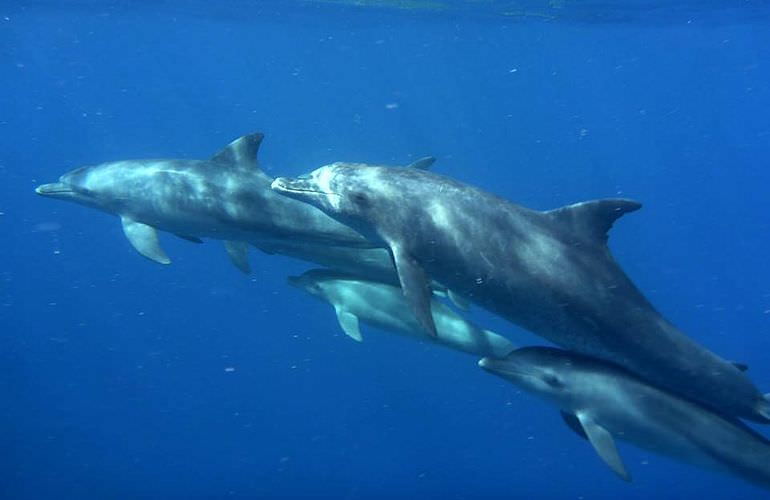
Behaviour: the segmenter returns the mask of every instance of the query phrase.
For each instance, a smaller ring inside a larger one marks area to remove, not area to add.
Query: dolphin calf
[[[481,367],[558,406],[566,423],[577,433],[588,440],[605,463],[620,477],[630,481],[631,477],[623,463],[615,446],[614,438],[625,440],[639,447],[695,465],[725,472],[770,489],[770,442],[737,420],[728,418],[699,405],[645,383],[625,370],[608,363],[559,349],[544,347],[524,347],[501,359],[484,358],[478,363]]]
[[[408,304],[423,328],[436,333],[430,310],[429,278],[513,322],[561,346],[623,366],[648,381],[729,414],[768,423],[770,404],[742,371],[685,336],[657,312],[616,263],[607,246],[607,233],[617,218],[640,208],[641,204],[624,198],[589,201],[543,212],[531,210],[449,178],[416,169],[368,167],[355,164],[337,163],[319,168],[301,179],[276,178],[271,187],[287,196],[312,204],[390,251]]]
[[[399,287],[390,284],[360,278],[335,271],[324,269],[314,269],[288,279],[289,283],[329,303],[334,307],[339,324],[347,335],[357,341],[362,341],[359,320],[379,328],[423,340],[430,340],[441,345],[472,354],[497,358],[505,356],[515,348],[507,339],[491,331],[482,329],[464,319],[444,304],[434,299],[431,303],[431,310],[438,334],[434,337],[428,336],[410,313],[404,297]]]
[[[236,139],[208,160],[164,159],[118,161],[78,168],[61,176],[59,182],[41,185],[35,191],[42,196],[70,201],[120,216],[126,238],[141,255],[161,264],[167,264],[171,261],[159,244],[158,229],[200,244],[202,238],[225,239],[225,247],[233,263],[242,271],[249,272],[247,251],[249,243],[269,253],[284,253],[292,257],[308,260],[318,257],[322,265],[344,263],[347,269],[364,272],[369,270],[378,275],[395,274],[390,257],[380,249],[376,249],[361,235],[314,208],[274,193],[269,186],[273,179],[258,167],[256,157],[264,135],[255,133]],[[431,156],[412,163],[411,168],[427,168],[435,161]],[[348,249],[335,256],[329,246]]]

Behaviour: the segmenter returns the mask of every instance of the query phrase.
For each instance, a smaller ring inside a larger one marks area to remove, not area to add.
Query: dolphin
[[[579,435],[588,440],[605,463],[621,478],[630,482],[631,478],[615,446],[614,438],[625,440],[641,448],[674,458],[683,462],[732,474],[770,490],[770,442],[738,420],[732,419],[642,381],[625,370],[611,364],[564,350],[546,347],[526,347],[514,351],[504,359],[482,358],[479,363],[482,368],[558,406],[566,423]]]
[[[614,260],[607,245],[607,232],[618,217],[641,208],[639,203],[624,198],[588,201],[543,212],[525,208],[479,189],[433,173],[415,169],[385,168],[335,162],[300,178],[276,178],[271,187],[284,195],[314,205],[391,252],[407,303],[425,330],[436,333],[430,310],[428,279],[433,279],[471,301],[563,347],[620,365],[647,381],[730,414],[766,423],[770,420],[770,404],[740,369],[688,338],[656,311]]]
[[[345,268],[361,272],[371,271],[376,275],[395,274],[390,257],[381,249],[374,248],[363,236],[314,208],[274,193],[269,187],[273,179],[258,167],[256,158],[264,134],[254,133],[236,139],[208,160],[166,159],[126,160],[78,168],[61,176],[58,182],[41,185],[35,189],[39,195],[73,202],[119,216],[127,239],[140,254],[158,263],[167,264],[172,262],[159,244],[158,230],[166,231],[193,242],[200,243],[202,238],[224,239],[227,252],[234,264],[245,273],[249,272],[247,251],[249,243],[269,253],[280,253],[306,260],[318,257],[322,265],[345,263]],[[428,168],[435,159],[427,156],[411,164],[411,168]],[[334,255],[334,247],[346,249],[343,255]]]
[[[463,318],[444,304],[434,299],[431,302],[432,315],[437,328],[437,334],[434,338],[426,334],[409,311],[404,297],[399,287],[391,284],[364,279],[336,271],[325,269],[313,269],[299,276],[288,277],[289,283],[329,303],[334,307],[339,325],[348,336],[359,342],[363,340],[360,331],[359,320],[379,328],[423,340],[431,340],[438,344],[475,355],[494,357],[504,357],[514,349],[513,344],[503,337],[491,331],[482,329]]]

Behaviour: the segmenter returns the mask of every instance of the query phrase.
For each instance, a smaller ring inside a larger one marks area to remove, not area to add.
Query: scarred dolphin
[[[414,169],[373,167],[358,164],[336,163],[319,168],[303,178],[276,178],[271,187],[287,196],[312,204],[390,251],[396,265],[401,286],[415,316],[427,331],[436,332],[429,306],[431,294],[427,285],[429,277],[493,312],[561,346],[620,365],[652,383],[708,405],[728,414],[765,422],[770,418],[770,404],[746,376],[737,368],[687,337],[658,313],[615,262],[607,246],[607,233],[617,218],[642,206],[632,200],[612,199],[589,201],[543,212],[528,209],[471,186],[440,175]]]

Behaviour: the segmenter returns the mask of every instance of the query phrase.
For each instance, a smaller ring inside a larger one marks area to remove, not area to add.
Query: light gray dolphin
[[[167,231],[190,241],[201,243],[201,237],[225,240],[226,249],[233,263],[244,272],[249,272],[247,251],[249,243],[267,252],[280,253],[306,260],[317,258],[319,263],[325,265],[340,265],[362,273],[369,271],[378,276],[394,274],[391,258],[381,249],[376,249],[358,233],[314,208],[274,193],[269,187],[273,179],[258,167],[256,157],[264,135],[256,133],[235,140],[208,160],[160,159],[119,161],[78,168],[61,176],[58,182],[39,186],[35,191],[40,195],[74,202],[120,216],[125,236],[141,255],[161,264],[169,264],[170,260],[160,245],[157,230]],[[435,161],[431,156],[412,163],[411,168],[427,168]],[[335,254],[333,246],[346,249]]]
[[[738,420],[725,417],[716,412],[646,383],[622,369],[608,363],[559,349],[544,347],[527,347],[516,350],[504,359],[483,358],[479,363],[481,367],[558,406],[566,423],[577,433],[588,440],[605,463],[622,478],[630,481],[630,476],[615,447],[614,438],[627,441],[639,447],[695,465],[729,473],[766,488],[770,488],[770,442]]]
[[[432,316],[436,325],[437,335],[433,338],[423,330],[409,310],[402,292],[398,286],[360,278],[340,272],[324,269],[313,269],[299,276],[288,278],[289,283],[329,303],[334,307],[339,325],[348,336],[359,342],[363,340],[360,331],[359,320],[379,328],[422,340],[430,340],[440,345],[476,355],[495,357],[503,357],[515,348],[507,339],[493,332],[478,327],[460,316],[444,304],[434,299],[431,303]]]
[[[392,252],[402,289],[415,316],[427,331],[436,332],[429,306],[431,293],[427,284],[429,277],[472,301],[553,342],[581,353],[619,364],[652,383],[708,405],[728,414],[765,422],[770,418],[770,404],[740,370],[690,339],[662,317],[632,283],[613,258],[607,246],[607,232],[618,217],[641,208],[638,202],[621,199],[588,201],[545,212],[531,210],[449,178],[416,169],[368,167],[355,164],[335,163],[318,169],[300,179],[278,178],[271,185],[276,191],[313,205]]]

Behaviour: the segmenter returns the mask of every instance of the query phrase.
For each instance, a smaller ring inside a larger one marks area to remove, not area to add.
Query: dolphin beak
[[[494,360],[490,358],[486,357],[484,357],[478,361],[478,366],[482,368],[487,370],[491,370],[492,369],[494,364]]]
[[[60,182],[45,184],[38,186],[35,190],[36,193],[42,196],[58,196],[72,194],[73,190],[65,184]]]
[[[297,178],[277,177],[271,184],[271,188],[275,191],[288,194],[301,193],[321,193],[321,192],[312,180],[307,178]]]

